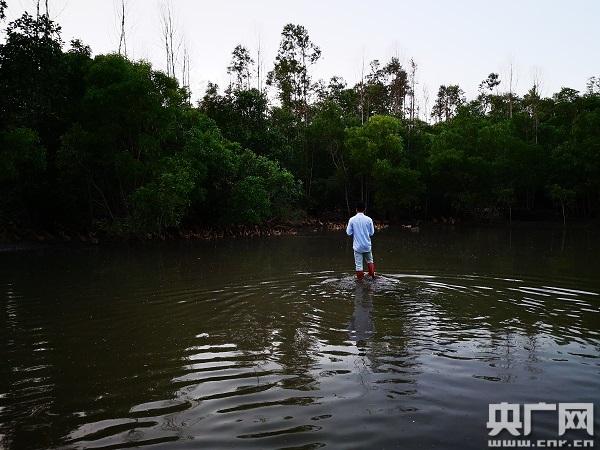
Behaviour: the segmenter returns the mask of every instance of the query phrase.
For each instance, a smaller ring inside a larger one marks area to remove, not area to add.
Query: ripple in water
[[[597,401],[600,390],[600,298],[596,291],[553,285],[546,281],[469,275],[385,274],[359,284],[353,277],[327,272],[299,272],[284,278],[259,280],[212,289],[188,284],[182,289],[166,285],[157,290],[129,287],[115,294],[107,306],[81,302],[73,312],[58,306],[53,312],[42,306],[42,299],[32,300],[34,316],[23,320],[18,302],[20,295],[12,286],[6,286],[4,341],[10,370],[0,401],[2,431],[9,446],[17,446],[14,433],[29,430],[50,446],[74,448],[115,448],[142,445],[205,448],[364,448],[403,447],[483,448],[488,402],[513,401]],[[552,429],[553,421],[541,421],[540,430]],[[57,430],[64,430],[55,438],[47,438]],[[42,312],[50,315],[45,323]]]

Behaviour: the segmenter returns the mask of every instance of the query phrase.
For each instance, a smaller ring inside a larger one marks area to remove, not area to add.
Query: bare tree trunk
[[[310,167],[308,183],[308,197],[310,197],[312,188],[313,175],[314,163],[314,152],[311,147],[310,163]],[[304,144],[306,148],[306,140],[304,140]]]
[[[539,117],[539,105],[541,86],[540,74],[536,71],[534,75],[534,81],[533,90],[535,95],[532,98],[532,103],[534,124],[535,144],[538,144]]]
[[[121,5],[119,21],[120,25],[120,39],[118,51],[119,55],[123,55],[127,58],[126,36],[126,32],[125,27],[126,19],[125,0],[121,0]]]
[[[592,213],[592,198],[589,192],[590,191],[586,192],[586,213],[587,217],[590,217]]]
[[[173,15],[169,14],[170,27],[169,36],[169,41],[171,52],[171,72],[173,77],[175,77],[175,61],[174,40],[174,29],[172,21],[172,16]]]
[[[162,33],[163,36],[166,54],[166,61],[167,75],[176,78],[176,51],[175,47],[176,33],[171,4],[165,1],[162,7],[161,17]]]
[[[424,115],[425,121],[429,123],[430,116],[429,115],[429,92],[426,86],[423,86],[423,92],[424,110]]]
[[[361,78],[360,99],[360,105],[361,121],[361,125],[365,124],[364,123],[364,112],[365,106],[364,99],[365,101],[364,94],[364,87],[365,89],[364,80],[364,56],[363,54],[361,73]]]
[[[364,185],[364,175],[361,175],[361,201],[364,202],[365,200],[365,195],[364,190],[365,192]]]
[[[89,223],[91,224],[93,223],[94,213],[92,197],[91,191],[91,187],[89,179],[89,175],[88,174],[88,179],[86,184],[87,190],[88,201],[88,205]]]
[[[261,43],[260,36],[259,37],[257,47],[257,88],[259,92],[262,92],[261,68],[262,62]]]
[[[511,61],[509,69],[509,118],[512,118],[513,114],[513,65]]]
[[[411,94],[409,120],[410,118],[411,128],[414,124],[415,116],[415,94],[416,76],[416,72],[417,66],[412,57],[410,61],[411,71],[410,79],[411,85]]]
[[[349,215],[350,213],[349,199],[348,192],[348,171],[344,159],[342,151],[340,151],[336,142],[329,146],[330,154],[332,158],[332,161],[337,171],[342,170],[344,179],[344,189],[345,201],[348,212]]]
[[[184,43],[183,52],[182,77],[182,87],[186,89],[187,93],[186,94],[187,97],[186,100],[189,105],[191,100],[190,98],[191,94],[190,87],[190,57],[187,45],[187,43]]]
[[[409,129],[407,146],[407,150],[410,151],[411,148],[412,134],[415,122],[415,95],[416,75],[416,71],[417,65],[411,57],[410,64],[411,69],[410,72],[410,94],[409,117]]]
[[[100,195],[102,199],[104,208],[105,208],[112,220],[114,221],[114,216],[112,211],[102,189],[98,186],[92,178],[91,181],[92,185],[97,191]]]
[[[347,210],[348,215],[352,214],[351,213],[349,204],[348,191],[348,187],[347,180],[344,181],[345,195],[345,199]]]

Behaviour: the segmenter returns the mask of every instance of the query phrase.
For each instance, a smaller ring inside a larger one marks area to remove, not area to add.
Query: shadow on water
[[[376,241],[378,264],[386,270],[381,277],[358,284],[348,273],[352,249],[336,235],[131,248],[51,251],[4,255],[0,269],[0,344],[5,363],[0,366],[0,441],[5,448],[118,448],[153,444],[159,447],[252,448],[444,448],[485,448],[488,402],[597,401],[600,384],[600,289],[595,259],[598,240],[529,233],[474,230],[468,233],[381,234]],[[541,415],[534,430],[545,438],[555,436],[555,417]]]

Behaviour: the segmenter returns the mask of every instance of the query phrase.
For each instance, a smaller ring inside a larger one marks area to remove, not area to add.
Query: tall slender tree
[[[533,81],[533,85],[527,93],[523,98],[523,103],[532,121],[533,135],[535,144],[538,144],[539,119],[539,111],[541,99],[540,90],[540,82],[539,77],[535,76]]]
[[[186,89],[187,101],[189,105],[190,99],[191,93],[190,88],[191,80],[190,82],[191,76],[191,59],[187,42],[184,42],[183,47],[183,52],[182,69],[181,67],[182,73],[182,78],[181,83],[183,88]]]
[[[227,68],[227,73],[234,78],[230,86],[235,90],[246,90],[250,89],[251,76],[253,69],[254,61],[251,57],[247,48],[242,45],[237,45],[232,52],[232,57],[230,65]]]
[[[127,57],[126,29],[126,9],[125,0],[121,0],[118,15],[118,19],[120,31],[120,38],[119,42],[118,53]]]
[[[389,112],[393,115],[402,119],[405,117],[406,98],[409,92],[408,75],[400,63],[399,59],[396,57],[392,57],[390,61],[385,65],[384,72],[389,79],[388,84],[389,108]]]
[[[276,58],[274,68],[268,75],[266,84],[277,87],[279,99],[284,110],[290,111],[300,123],[298,129],[298,140],[301,144],[303,159],[303,175],[306,194],[310,199],[313,182],[314,160],[314,148],[306,143],[306,130],[309,120],[309,98],[312,93],[312,81],[309,68],[317,62],[321,55],[321,49],[310,39],[307,29],[300,25],[288,24],[283,27],[282,37]]]
[[[513,106],[514,96],[513,92],[514,82],[514,71],[513,62],[511,61],[509,65],[509,81],[508,79],[509,87],[508,100],[509,106],[508,111],[509,109],[509,118],[513,118]]]
[[[300,25],[288,24],[283,28],[281,41],[275,62],[275,67],[268,75],[267,84],[278,87],[278,95],[283,107],[293,110],[300,118],[306,122],[308,118],[308,102],[311,91],[311,79],[309,68],[317,62],[321,55],[321,49],[314,43],[310,39],[307,29]]]
[[[169,1],[165,1],[161,8],[161,22],[162,34],[166,55],[166,61],[167,75],[176,78],[176,66],[178,53],[181,42],[177,43],[177,33],[173,15],[172,5]]]
[[[410,99],[409,108],[409,120],[411,128],[414,124],[416,115],[415,116],[416,108],[416,83],[417,85],[416,77],[417,65],[415,61],[411,57],[409,64],[410,64],[409,81],[409,88],[410,86],[409,95]]]

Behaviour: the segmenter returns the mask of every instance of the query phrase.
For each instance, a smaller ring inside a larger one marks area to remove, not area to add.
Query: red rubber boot
[[[375,278],[375,267],[374,263],[368,263],[368,274],[373,278]]]
[[[362,271],[356,271],[357,282],[358,281],[362,281],[364,276],[364,272]]]

